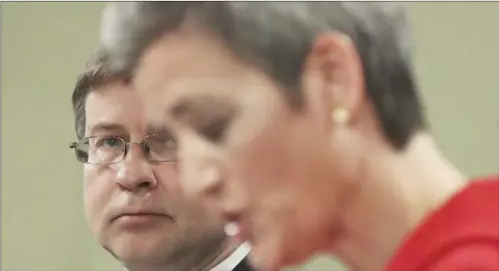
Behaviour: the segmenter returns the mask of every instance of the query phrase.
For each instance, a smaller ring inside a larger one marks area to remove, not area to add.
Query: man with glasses
[[[74,150],[78,161],[84,163],[84,204],[86,217],[92,231],[102,246],[121,262],[130,271],[158,271],[162,270],[189,271],[250,271],[244,260],[249,250],[249,246],[227,238],[223,226],[223,221],[199,203],[186,200],[181,193],[177,177],[176,144],[174,139],[165,127],[151,127],[143,113],[144,106],[131,88],[124,80],[105,69],[103,54],[96,56],[89,64],[86,71],[79,78],[73,93],[72,99],[75,116],[75,126],[78,139],[69,146]]]

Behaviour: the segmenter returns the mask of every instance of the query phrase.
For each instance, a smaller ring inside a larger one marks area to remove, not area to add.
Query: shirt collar
[[[248,242],[243,242],[235,251],[216,266],[209,271],[224,271],[233,270],[237,265],[243,261],[243,260],[248,254],[250,252],[251,246]]]
[[[234,269],[238,264],[242,262],[245,257],[247,256],[251,249],[251,245],[247,242],[244,242],[230,255],[218,264],[218,265],[214,267],[209,271],[229,271]],[[128,269],[124,266],[123,271],[128,271]]]

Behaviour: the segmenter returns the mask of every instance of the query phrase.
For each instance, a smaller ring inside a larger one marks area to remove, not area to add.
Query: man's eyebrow
[[[124,126],[120,124],[116,123],[108,122],[100,122],[96,124],[89,127],[88,131],[90,136],[94,135],[95,133],[102,132],[112,132],[121,133],[125,131],[126,130]]]

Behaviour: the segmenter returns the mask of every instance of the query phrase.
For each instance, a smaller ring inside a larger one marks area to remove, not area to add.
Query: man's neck
[[[219,247],[218,251],[214,251],[209,255],[204,255],[201,257],[192,257],[186,258],[186,261],[176,261],[175,263],[171,262],[166,264],[148,265],[141,264],[139,265],[125,265],[125,271],[210,271],[232,253],[237,249],[240,244],[233,241],[227,238],[223,245]],[[194,261],[194,258],[199,259]]]
[[[399,154],[391,154],[380,152],[376,159],[370,159],[369,166],[365,172],[369,172],[363,177],[361,186],[355,198],[344,212],[341,238],[334,243],[333,253],[341,258],[355,270],[364,271],[382,270],[395,252],[405,235],[414,230],[430,212],[436,209],[444,203],[466,184],[465,179],[438,151],[430,137],[425,135],[415,137],[405,151]]]

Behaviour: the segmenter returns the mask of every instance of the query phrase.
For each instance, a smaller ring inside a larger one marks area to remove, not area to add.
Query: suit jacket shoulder
[[[257,271],[251,267],[247,260],[247,257],[246,257],[232,270],[235,271]]]

